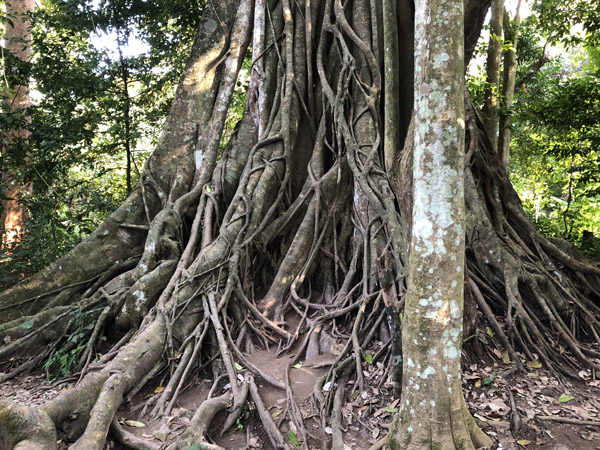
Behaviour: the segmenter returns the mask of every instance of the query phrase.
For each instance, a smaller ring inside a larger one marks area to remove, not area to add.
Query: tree
[[[504,67],[503,74],[501,111],[499,123],[498,150],[505,170],[508,172],[508,167],[510,156],[510,138],[511,134],[510,123],[510,110],[513,105],[517,70],[517,47],[521,18],[520,13],[521,1],[518,1],[514,20],[511,21],[507,11],[504,12],[503,24],[505,39],[509,47],[504,54]]]
[[[21,185],[15,177],[14,167],[25,164],[26,158],[25,146],[27,137],[24,112],[29,104],[29,84],[26,73],[21,64],[30,60],[31,56],[31,36],[29,16],[33,11],[35,4],[33,0],[13,0],[6,3],[6,24],[4,37],[9,58],[9,63],[4,66],[4,79],[6,83],[3,87],[2,97],[3,109],[12,115],[15,123],[12,128],[1,130],[0,155],[1,167],[0,202],[0,230],[2,230],[2,245],[10,245],[20,240],[26,216],[25,210],[20,203],[22,190],[28,188]],[[12,152],[6,147],[13,146]]]
[[[389,449],[408,449],[419,448],[462,449],[488,447],[493,443],[476,425],[465,404],[460,377],[463,319],[465,205],[464,200],[464,56],[463,5],[461,1],[444,5],[444,1],[432,0],[418,3],[415,16],[415,125],[413,156],[413,200],[412,229],[402,342],[404,374],[400,412],[390,434]],[[436,46],[430,48],[429,42],[437,42]],[[444,15],[435,13],[444,9]]]
[[[504,4],[504,0],[494,0],[492,3],[490,25],[490,35],[487,54],[486,69],[487,74],[485,96],[485,104],[482,113],[485,126],[493,146],[497,146],[498,124],[500,109],[500,66],[502,51],[503,28]]]
[[[46,362],[49,369],[66,353],[81,377],[80,383],[38,408],[2,405],[0,421],[8,431],[2,437],[7,448],[26,439],[37,449],[55,448],[56,432],[76,449],[101,449],[110,430],[120,431],[115,415],[121,403],[168,366],[172,375],[150,414],[165,418],[198,360],[205,363],[217,381],[226,375],[217,395],[199,406],[187,431],[169,448],[216,447],[210,442],[209,425],[220,411],[228,413],[224,428],[232,425],[250,398],[274,448],[292,448],[261,401],[254,377],[287,392],[287,419],[296,425],[298,441],[307,449],[310,440],[289,382],[270,377],[244,355],[269,342],[288,350],[295,343],[292,365],[319,349],[318,333],[334,324],[348,339],[333,369],[319,381],[315,397],[324,422],[330,424],[334,448],[343,448],[341,406],[348,385],[359,391],[367,384],[361,368],[376,334],[393,345],[387,363],[396,365],[400,357],[396,322],[405,298],[405,271],[419,259],[408,260],[412,205],[422,200],[412,196],[413,135],[427,134],[433,116],[411,115],[414,79],[422,67],[413,63],[412,54],[444,56],[433,50],[447,37],[442,33],[413,49],[415,19],[412,1],[398,1],[395,21],[383,13],[393,14],[394,8],[376,1],[243,1],[213,2],[203,12],[195,41],[160,140],[132,194],[94,233],[57,262],[0,295],[2,318],[0,360],[36,349],[33,357],[9,369],[3,380]],[[573,367],[596,367],[584,338],[598,339],[599,268],[586,261],[575,259],[538,233],[527,218],[470,100],[465,98],[466,151],[463,183],[466,209],[466,290],[510,355],[515,371],[523,366],[515,347],[559,374],[569,374]],[[245,113],[222,151],[221,138],[238,75],[251,41],[253,63]],[[466,1],[464,11],[464,62],[472,55],[490,2]],[[439,99],[438,85],[420,84],[416,103]],[[455,304],[447,301],[454,330],[459,330],[460,290],[457,279]],[[459,13],[458,2],[448,2],[432,13],[434,19]],[[454,142],[452,161],[460,167],[461,130],[447,142]],[[458,334],[449,331],[447,356],[458,352]],[[453,85],[450,118],[463,115]],[[465,68],[453,58],[449,76],[455,81]],[[296,329],[284,321],[286,313],[301,317]],[[406,358],[403,380],[417,376]],[[103,335],[111,345],[95,360]],[[384,106],[396,109],[399,118],[393,121]],[[459,390],[456,360],[450,369]],[[436,405],[432,412],[441,415],[448,403]],[[462,416],[469,422],[463,403],[458,403]],[[416,307],[408,296],[407,314]],[[415,178],[415,192],[422,192],[419,178]],[[453,265],[461,267],[462,253]],[[385,44],[395,37],[397,46]]]

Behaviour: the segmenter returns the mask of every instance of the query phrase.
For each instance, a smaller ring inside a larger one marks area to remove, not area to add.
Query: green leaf
[[[293,446],[298,449],[302,448],[301,447],[301,445],[297,436],[293,431],[289,430],[287,433],[288,438]]]
[[[574,399],[575,397],[564,394],[560,396],[558,400],[560,401],[558,402],[564,403],[568,402]]]
[[[239,371],[243,370],[243,368],[240,364],[236,363],[234,363],[235,368]]]
[[[20,327],[27,330],[32,328],[33,326],[33,321],[29,320],[21,324]]]
[[[389,413],[394,413],[398,412],[398,408],[386,408],[385,411]]]
[[[488,385],[492,383],[493,382],[492,378],[486,377],[482,379],[482,384],[484,385]]]
[[[291,367],[298,369],[302,367],[302,363],[298,363],[294,365]]]
[[[275,411],[275,412],[271,414],[272,418],[276,418],[280,415],[282,414],[283,410],[279,410]]]
[[[366,355],[365,353],[365,360],[366,360],[368,364],[372,365],[373,363],[373,357],[372,355],[367,353]]]
[[[493,338],[494,337],[494,333],[492,329],[490,327],[486,327],[486,332],[488,336]]]
[[[354,391],[352,395],[352,398],[355,400],[359,395],[359,391]]]

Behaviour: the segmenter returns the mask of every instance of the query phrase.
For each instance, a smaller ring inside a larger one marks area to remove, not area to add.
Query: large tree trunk
[[[463,59],[464,37],[462,23],[464,15],[462,0],[445,6],[443,0],[420,1],[415,14],[415,127],[413,153],[413,195],[412,230],[402,338],[403,374],[401,407],[388,441],[389,449],[470,449],[490,446],[492,442],[475,424],[465,404],[460,377],[463,324],[465,229],[464,178],[464,144],[465,132]],[[432,50],[428,43],[435,41],[437,45]]]
[[[27,159],[25,150],[27,137],[26,130],[2,130],[0,137],[0,161],[2,165],[0,169],[0,232],[2,232],[2,245],[10,246],[20,241],[23,233],[26,216],[26,212],[20,202],[23,192],[27,192],[31,187],[21,185],[16,178],[16,170],[12,166],[25,164]],[[6,50],[10,53],[12,58],[26,62],[30,61],[32,53],[30,23],[28,15],[34,11],[35,4],[34,0],[15,0],[6,3],[6,15],[10,20],[6,22],[4,39],[6,44]],[[4,86],[2,94],[2,102],[10,113],[23,114],[30,104],[28,83],[19,76],[15,78],[17,63],[6,64],[4,78],[9,84]]]
[[[344,345],[331,370],[316,385],[314,398],[324,426],[331,427],[334,448],[343,448],[341,407],[348,386],[366,386],[362,363],[377,339],[392,344],[375,355],[386,364],[401,367],[398,312],[403,307],[412,203],[412,136],[430,126],[423,114],[411,121],[413,67],[412,56],[413,2],[399,1],[396,8],[371,1],[242,0],[212,3],[206,12],[159,144],[146,165],[138,187],[115,213],[78,247],[40,273],[0,294],[0,309],[5,322],[0,328],[0,361],[35,350],[34,357],[6,370],[3,380],[43,363],[56,350],[76,351],[81,383],[26,415],[16,407],[0,407],[0,423],[25,418],[0,444],[9,449],[29,438],[35,448],[52,448],[56,432],[76,449],[102,449],[119,405],[168,365],[171,377],[149,414],[165,419],[199,361],[210,368],[207,375],[221,381],[217,395],[200,405],[189,428],[171,448],[186,448],[195,445],[211,448],[209,425],[218,413],[226,409],[231,426],[250,399],[274,448],[291,448],[263,404],[252,378],[259,377],[287,394],[286,420],[293,422],[306,449],[309,437],[287,373],[292,365],[325,350],[321,334],[342,333]],[[512,357],[516,369],[521,365],[512,343],[529,353],[534,346],[544,363],[558,373],[569,372],[565,359],[575,366],[594,366],[577,332],[598,340],[598,269],[566,254],[536,232],[528,221],[477,116],[466,99],[467,137],[464,177],[467,224],[466,263],[469,289]],[[221,135],[238,73],[251,40],[254,62],[245,113],[224,150],[220,151]],[[273,378],[247,360],[249,352],[271,343],[295,354],[283,380]],[[465,10],[465,55],[469,59],[486,12],[486,2],[468,1]],[[103,331],[118,328],[124,335],[97,363],[90,363]],[[384,44],[395,36],[401,60],[398,80]],[[561,342],[569,351],[561,356],[548,330],[560,331]],[[463,59],[452,59],[452,77],[463,76]],[[418,376],[406,359],[404,379]],[[448,348],[458,352],[459,337],[451,335]],[[301,317],[295,328],[283,320],[292,314]],[[419,89],[418,105],[435,92]],[[452,117],[461,117],[454,90]],[[83,330],[78,322],[82,318],[95,326]],[[456,251],[457,264],[464,256],[460,242]],[[390,370],[391,381],[399,381],[399,370]],[[460,320],[452,316],[452,329],[460,330]],[[565,326],[582,318],[575,330]],[[457,379],[458,364],[452,363],[453,377]],[[460,412],[468,419],[463,403]]]

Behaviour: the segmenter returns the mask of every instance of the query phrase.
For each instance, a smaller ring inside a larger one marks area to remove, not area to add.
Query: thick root
[[[0,450],[55,450],[57,439],[55,428],[53,423],[49,416],[40,409],[23,406],[12,403],[9,404],[0,401]]]

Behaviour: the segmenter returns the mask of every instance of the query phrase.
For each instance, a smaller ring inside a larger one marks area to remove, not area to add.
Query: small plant
[[[47,373],[47,380],[51,383],[61,378],[65,378],[70,376],[77,363],[76,355],[86,346],[83,345],[79,345],[74,348],[70,349],[67,347],[63,347],[56,351],[48,361],[44,364],[43,368]]]
[[[89,313],[85,313],[79,308],[69,313],[74,317],[75,327],[75,331],[69,334],[64,346],[55,351],[52,355],[46,362],[43,367],[47,374],[47,378],[50,383],[62,378],[68,378],[76,367],[77,361],[77,355],[81,350],[85,348],[85,337],[94,327],[93,323],[86,324],[86,317]],[[25,322],[22,327],[29,324]]]

